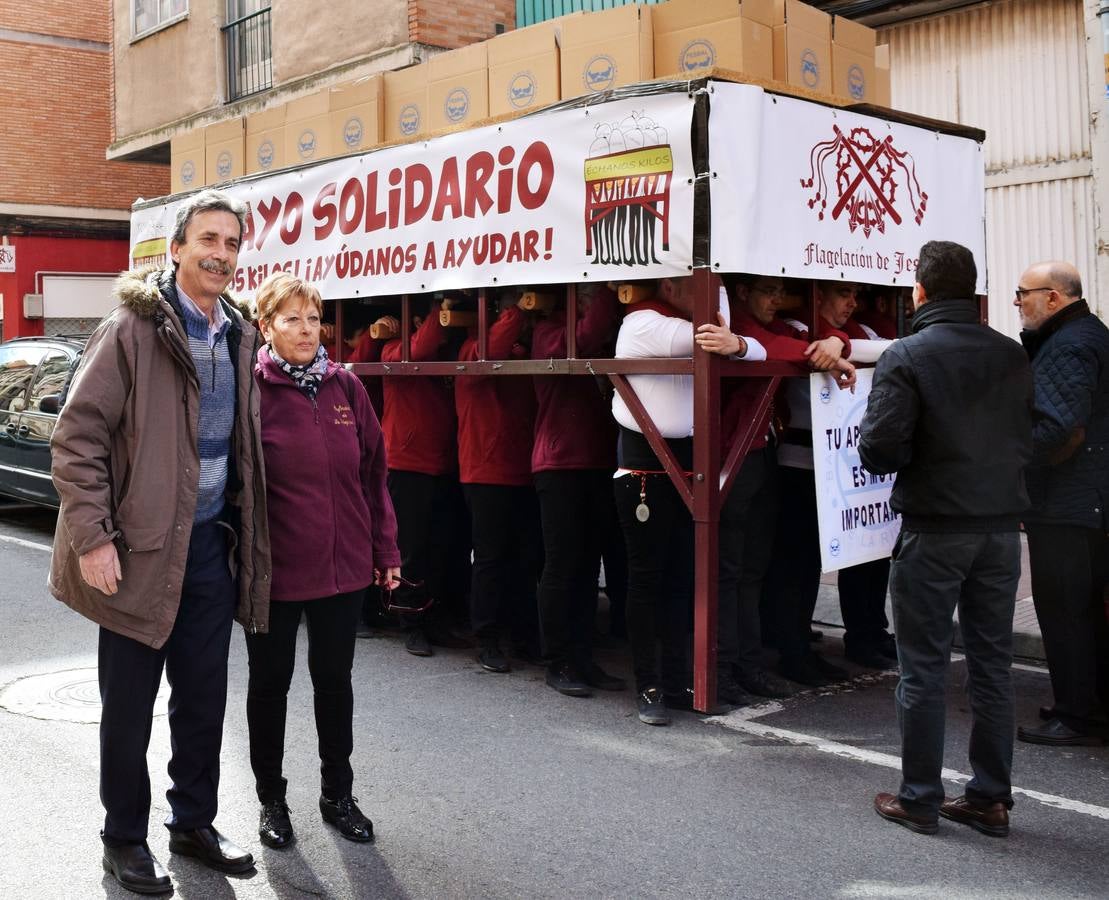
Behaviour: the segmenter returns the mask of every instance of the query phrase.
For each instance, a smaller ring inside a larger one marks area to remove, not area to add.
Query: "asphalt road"
[[[861,677],[844,690],[800,695],[781,704],[714,718],[679,713],[671,728],[650,728],[637,722],[630,692],[585,700],[560,697],[544,685],[540,668],[523,668],[507,676],[482,673],[466,651],[439,652],[432,660],[411,657],[394,637],[359,641],[356,660],[355,793],[374,822],[379,840],[369,847],[345,842],[318,820],[318,763],[303,652],[291,695],[286,764],[297,844],[283,853],[259,845],[244,718],[246,662],[242,638],[233,638],[218,827],[259,857],[255,874],[225,878],[169,853],[164,827],[168,733],[164,715],[157,717],[149,755],[154,794],[150,846],[173,875],[177,895],[184,898],[683,897],[1104,898],[1109,882],[1109,748],[1054,750],[1017,744],[1014,777],[1018,790],[1011,837],[996,840],[942,820],[938,836],[917,836],[877,818],[870,804],[876,790],[896,790],[898,741],[892,698],[895,676]],[[100,867],[94,626],[51,599],[45,585],[53,518],[48,512],[0,509],[0,846],[0,898],[127,897]],[[965,772],[969,714],[961,688],[966,666],[956,661],[950,678],[947,754],[952,795]],[[1046,672],[1028,667],[1017,672],[1018,718],[1030,722],[1050,695]],[[606,666],[623,669],[623,652],[603,653]],[[842,652],[834,637],[826,642],[833,660]]]

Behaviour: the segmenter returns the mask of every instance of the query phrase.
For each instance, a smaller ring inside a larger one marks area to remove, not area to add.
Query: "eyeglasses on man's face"
[[[1018,287],[1015,291],[1015,297],[1019,300],[1023,300],[1024,296],[1031,293],[1055,290],[1051,287],[1021,288]]]

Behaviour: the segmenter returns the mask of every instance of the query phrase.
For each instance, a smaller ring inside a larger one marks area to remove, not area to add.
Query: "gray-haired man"
[[[267,630],[270,567],[257,398],[251,372],[259,337],[222,294],[235,271],[245,215],[243,205],[223,194],[206,190],[180,208],[171,245],[172,267],[125,273],[116,285],[120,306],[101,322],[89,341],[53,437],[53,476],[61,501],[49,586],[56,597],[100,625],[98,659],[102,705],[100,793],[105,808],[104,867],[126,888],[143,894],[170,890],[170,879],[146,846],[151,785],[146,762],[155,699],[164,667],[170,683],[169,720],[173,753],[169,765],[170,849],[226,873],[252,869],[253,858],[214,829],[231,623],[236,616],[250,629]]]

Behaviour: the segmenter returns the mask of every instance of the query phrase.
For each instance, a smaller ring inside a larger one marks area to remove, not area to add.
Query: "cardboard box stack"
[[[206,184],[215,184],[222,183],[245,174],[245,123],[241,116],[204,127]]]
[[[428,63],[428,102],[430,131],[471,124],[489,117],[488,77],[488,50],[485,41],[434,56]]]
[[[330,89],[329,131],[332,150],[334,154],[345,154],[369,149],[381,143],[383,138],[384,106],[385,94],[383,77],[379,73]]]
[[[652,6],[626,6],[599,12],[565,17],[561,23],[561,98],[568,99],[652,79],[654,75]]]
[[[289,166],[326,158],[333,156],[330,126],[330,91],[322,90],[311,95],[289,101],[286,105],[286,122],[284,131],[285,151],[285,165]]]
[[[774,0],[671,0],[651,8],[654,32],[654,76],[696,76],[714,67],[728,69],[768,80],[773,78],[773,26],[775,19]]]
[[[384,139],[389,142],[413,138],[430,130],[428,102],[428,65],[418,65],[396,71],[386,72],[384,77],[385,89],[385,110]]]
[[[494,116],[537,108],[561,100],[559,35],[561,26],[557,20],[541,23],[497,36],[487,42],[489,73],[489,115]]]
[[[876,105],[891,109],[891,81],[890,48],[888,44],[875,46],[875,89],[872,102]]]
[[[875,94],[875,56],[876,34],[873,29],[837,15],[833,20],[832,43],[832,94],[856,102],[873,103]]]
[[[249,115],[246,120],[246,173],[267,172],[286,166],[284,150],[284,132],[286,120],[286,106],[283,104],[278,107]]]
[[[798,0],[775,0],[774,19],[774,79],[791,85],[830,94],[832,89],[831,46],[831,16]]]
[[[176,193],[195,189],[207,184],[205,171],[206,169],[205,138],[203,129],[196,130],[171,138],[171,192]]]

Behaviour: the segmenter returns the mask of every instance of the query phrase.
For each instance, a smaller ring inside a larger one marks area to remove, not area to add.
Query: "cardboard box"
[[[246,173],[266,172],[285,166],[284,142],[284,130],[286,122],[286,108],[284,104],[278,107],[246,116]]]
[[[489,117],[487,43],[479,42],[432,57],[428,64],[428,105],[431,130],[471,124]]]
[[[773,78],[773,39],[774,3],[770,0],[672,0],[652,8],[654,35],[654,77],[668,76],[695,77],[714,67],[725,68],[768,80]]]
[[[428,98],[428,65],[419,65],[400,70],[384,73],[385,95],[384,139],[388,142],[409,139],[429,131]]]
[[[832,43],[832,91],[834,95],[856,102],[865,103],[873,102],[875,87],[875,56],[876,34],[873,29],[837,15],[833,20]]]
[[[831,51],[831,16],[798,0],[775,0],[774,47],[774,78],[792,85],[830,94],[832,90]]]
[[[654,77],[654,52],[653,47],[652,6],[624,6],[600,12],[571,16],[561,19],[561,51],[560,66],[561,98],[566,99],[600,92],[616,87],[648,80]]]
[[[556,19],[500,35],[487,41],[489,76],[489,114],[493,116],[525,110],[533,110],[561,100],[559,36],[560,27]]]
[[[875,88],[872,103],[887,108],[892,108],[891,93],[891,81],[890,48],[888,44],[875,46]]]
[[[204,130],[206,173],[206,181],[210,184],[218,184],[245,175],[245,122],[240,116],[226,121],[207,126]]]
[[[171,193],[177,193],[196,189],[206,184],[206,159],[203,129],[198,129],[171,138]]]
[[[331,89],[330,99],[329,128],[333,152],[339,154],[368,150],[382,142],[383,135],[385,90],[383,77],[379,73]]]
[[[333,155],[330,125],[330,91],[324,90],[290,101],[286,105],[286,122],[284,130],[285,156],[285,165],[295,165],[327,158]]]

